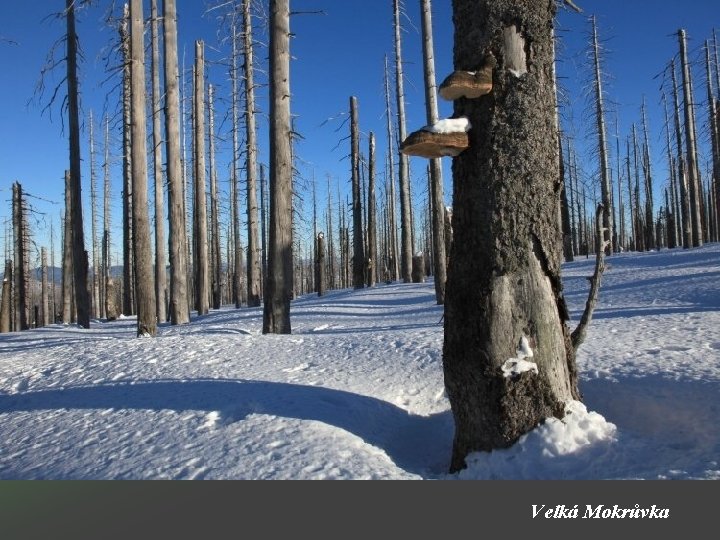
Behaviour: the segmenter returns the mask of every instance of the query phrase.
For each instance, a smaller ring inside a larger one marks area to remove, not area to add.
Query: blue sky
[[[383,160],[386,149],[382,68],[385,53],[392,59],[392,0],[292,0],[291,7],[297,11],[325,10],[325,15],[299,15],[293,18],[292,110],[297,116],[297,129],[304,138],[298,145],[302,176],[310,180],[314,172],[323,199],[327,177],[346,194],[349,175],[347,128],[342,124],[351,94],[358,97],[362,133],[375,132],[378,138],[378,159]],[[631,122],[639,122],[642,96],[647,98],[657,189],[665,183],[666,171],[661,129],[660,78],[655,78],[677,51],[676,30],[686,28],[689,33],[691,60],[702,60],[701,42],[711,36],[712,28],[720,28],[720,12],[716,0],[695,0],[684,2],[669,0],[577,0],[586,12],[582,15],[562,11],[558,18],[558,73],[570,99],[564,114],[582,152],[590,144],[586,92],[589,76],[585,54],[589,28],[586,15],[597,14],[600,33],[607,51],[604,66],[608,76],[606,92],[612,102],[610,109],[619,113],[621,138],[629,132]],[[33,221],[39,243],[45,244],[51,219],[57,230],[62,200],[62,177],[67,165],[67,144],[58,104],[42,114],[48,96],[39,103],[31,98],[51,44],[64,33],[63,20],[42,20],[65,4],[60,0],[40,0],[33,2],[4,2],[0,12],[0,34],[6,41],[0,43],[0,64],[7,76],[0,90],[0,220],[10,216],[10,186],[15,179],[22,182],[27,192],[42,199],[32,199],[33,207],[46,214]],[[112,2],[101,0],[80,12],[78,30],[85,59],[81,67],[82,101],[85,124],[83,147],[83,195],[89,197],[87,115],[92,108],[97,121],[107,108],[111,114],[117,111],[116,80],[100,84],[107,76],[102,58],[116,33],[103,22]],[[194,39],[207,41],[208,79],[218,87],[217,123],[223,136],[229,127],[223,121],[228,105],[222,98],[229,88],[225,69],[220,64],[228,52],[218,44],[216,11],[208,13],[206,0],[178,0],[180,49],[186,51],[186,68],[191,67]],[[406,88],[409,132],[425,124],[418,0],[405,0],[403,56],[406,64]],[[433,0],[436,62],[439,81],[452,71],[452,21],[450,0]],[[113,215],[115,251],[119,251],[120,208],[119,133],[116,127],[113,134]],[[425,199],[424,161],[411,159],[416,203]],[[704,123],[704,71],[699,64],[694,71],[699,127]],[[218,159],[221,188],[227,190],[228,146],[221,142]],[[264,119],[260,124],[261,159],[266,160],[267,131]],[[62,78],[62,68],[46,80],[50,91]],[[259,90],[260,109],[267,111],[265,87]],[[450,202],[449,160],[446,164],[446,199]],[[584,168],[589,176],[595,169],[588,152]],[[451,104],[441,102],[441,116],[451,115]],[[266,50],[258,50],[258,63],[264,63]],[[258,28],[257,39],[266,43],[266,35]],[[102,150],[102,140],[98,137],[96,145]]]

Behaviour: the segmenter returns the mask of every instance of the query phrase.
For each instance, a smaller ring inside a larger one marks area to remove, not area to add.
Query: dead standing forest
[[[175,0],[136,0],[109,8],[90,1],[67,0],[61,17],[66,32],[44,69],[38,92],[45,107],[61,109],[69,143],[63,216],[42,247],[34,234],[32,198],[18,181],[13,185],[11,219],[6,225],[0,332],[15,332],[59,322],[89,328],[92,320],[137,316],[137,336],[154,337],[160,324],[189,324],[191,311],[200,316],[222,307],[263,306],[263,333],[291,333],[291,301],[295,296],[344,288],[360,289],[384,282],[434,280],[436,303],[444,305],[443,369],[456,427],[451,469],[459,470],[469,452],[509,446],[548,416],[562,417],[564,403],[579,397],[575,355],[590,322],[607,256],[620,252],[696,247],[718,241],[720,200],[720,49],[715,31],[702,39],[702,64],[689,56],[686,31],[677,29],[677,54],[661,67],[656,86],[664,111],[664,123],[651,132],[644,100],[629,133],[621,134],[605,86],[601,27],[572,1],[453,0],[454,72],[435,74],[431,0],[387,1],[394,37],[384,61],[384,148],[378,147],[375,133],[363,130],[357,96],[347,96],[348,109],[328,121],[336,127],[337,145],[346,148],[350,195],[345,197],[331,180],[303,177],[292,105],[292,22],[295,17],[323,17],[323,12],[292,12],[289,0],[217,0],[205,14],[218,23],[219,44],[196,41],[189,68],[178,53],[178,14]],[[587,29],[595,174],[584,174],[576,139],[565,132],[567,99],[557,79],[555,19],[559,9],[571,10]],[[77,17],[108,8],[107,22],[114,37],[107,56],[108,78],[115,86],[106,99],[118,102],[97,116],[80,108]],[[597,258],[586,309],[577,328],[570,329],[561,283],[561,263],[579,256]],[[423,66],[426,126],[407,126],[404,65],[409,61]],[[122,239],[114,239],[110,202],[116,189],[122,202]],[[422,39],[422,57],[405,59],[402,42],[410,37]],[[110,155],[122,156],[122,178],[111,178]],[[61,84],[45,88],[46,70],[62,70]],[[415,35],[402,32],[411,9],[420,23]],[[452,118],[439,119],[438,99],[453,102]],[[213,84],[209,64],[221,64],[226,79]],[[663,152],[667,170],[655,170],[653,152]],[[442,160],[452,161],[452,179],[445,179]],[[120,260],[113,259],[112,243],[123,246]],[[81,175],[81,160],[89,161],[89,179]],[[258,137],[258,123],[266,123],[268,138]],[[83,212],[83,189],[89,196],[89,212]],[[651,147],[662,134],[663,148]],[[417,160],[412,178],[410,155]]]

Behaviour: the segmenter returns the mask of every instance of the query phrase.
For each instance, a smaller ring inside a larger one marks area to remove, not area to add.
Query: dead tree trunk
[[[231,203],[232,217],[231,221],[233,252],[233,301],[236,308],[241,308],[242,284],[241,276],[242,272],[242,257],[240,231],[239,202],[239,193],[238,176],[240,155],[239,142],[239,117],[238,102],[239,98],[238,81],[238,66],[237,33],[234,22],[232,28],[232,52],[230,74],[231,81],[232,141]]]
[[[67,100],[71,181],[72,215],[72,228],[73,264],[75,291],[75,300],[78,324],[87,330],[90,326],[90,314],[89,297],[87,283],[87,261],[84,243],[81,185],[81,168],[78,83],[77,70],[78,40],[75,27],[75,0],[66,0],[67,42],[67,85],[68,91]]]
[[[611,184],[609,175],[608,156],[605,121],[604,100],[602,85],[602,77],[600,63],[599,46],[596,19],[593,15],[592,19],[595,80],[595,92],[596,116],[601,178],[601,187],[603,210],[603,230],[606,248],[606,254],[610,255],[613,251],[612,239],[614,226],[613,221],[613,211],[611,201]]]
[[[666,145],[668,165],[670,175],[669,184],[671,209],[668,215],[668,248],[674,248],[678,246],[678,215],[676,211],[677,205],[675,184],[676,186],[677,178],[675,167],[675,163],[672,154],[672,147],[670,131],[671,130],[666,95],[663,91],[662,99],[664,110],[664,116],[666,139]]]
[[[614,248],[616,252],[621,252],[625,243],[625,227],[624,204],[622,190],[622,176],[623,178],[621,161],[620,138],[618,118],[616,114],[615,123],[616,153],[617,169],[617,191],[618,195],[617,212],[618,218],[617,222],[618,228],[617,227],[618,232],[615,237]]]
[[[11,260],[6,260],[5,264],[5,268],[2,285],[2,293],[0,301],[0,333],[6,333],[10,332],[12,327],[11,322],[12,287],[13,275],[13,264]]]
[[[430,159],[430,166],[430,205],[432,216],[432,240],[433,270],[436,300],[438,305],[444,304],[445,298],[445,285],[447,277],[444,230],[444,205],[442,169],[440,159]],[[426,117],[428,125],[433,125],[438,119],[437,91],[436,84],[432,22],[432,12],[430,0],[421,0],[424,69],[425,89]]]
[[[367,221],[367,243],[368,247],[367,260],[367,285],[370,287],[374,286],[377,281],[378,258],[377,245],[377,235],[376,184],[376,156],[376,146],[374,133],[370,132],[369,137],[368,180]]]
[[[362,211],[360,187],[359,127],[358,126],[358,113],[357,98],[353,96],[350,100],[351,136],[351,174],[352,196],[353,226],[353,288],[358,289],[363,288],[365,283],[364,274],[364,265],[365,261],[362,216]]]
[[[700,247],[703,243],[703,233],[701,209],[700,179],[696,147],[696,135],[694,111],[694,101],[690,71],[687,58],[686,39],[685,31],[681,29],[678,33],[680,46],[680,53],[683,84],[686,145],[687,165],[692,231],[692,247]]]
[[[98,270],[99,264],[98,231],[98,194],[94,127],[94,119],[93,110],[89,111],[89,138],[90,172],[91,212],[91,233],[92,255],[92,278],[91,282],[92,296],[92,300],[91,313],[97,318],[102,316],[100,313],[100,278]]]
[[[49,323],[49,291],[48,274],[47,251],[44,246],[41,250],[41,304],[40,308],[41,314],[41,320],[36,322],[36,326],[47,326]]]
[[[645,249],[649,251],[655,248],[655,225],[653,217],[653,211],[652,174],[650,152],[647,118],[645,104],[643,99],[642,114],[644,138],[643,165],[645,175],[644,189],[645,187],[645,240],[644,238]]]
[[[15,326],[16,330],[23,331],[29,328],[28,294],[27,235],[23,193],[21,184],[16,181],[13,185],[12,213],[13,221],[15,268],[15,313],[16,317]]]
[[[399,171],[401,214],[401,273],[403,281],[407,283],[412,281],[411,273],[412,269],[413,239],[412,223],[411,219],[412,205],[410,193],[409,166],[409,160],[407,155],[399,153]],[[404,92],[404,81],[401,46],[401,36],[399,0],[393,0],[395,47],[395,63],[398,137],[398,141],[404,141],[407,135],[406,130],[405,101]]]
[[[570,217],[570,210],[567,193],[567,183],[565,179],[565,172],[566,170],[562,142],[562,136],[558,136],[559,162],[559,172],[560,190],[561,194],[560,198],[563,242],[563,251],[565,260],[570,262],[574,261],[572,242],[572,225]]]
[[[220,242],[219,212],[218,191],[218,184],[215,160],[214,91],[214,87],[211,83],[208,88],[209,139],[209,154],[210,166],[209,170],[210,178],[210,192],[211,196],[210,213],[210,218],[211,230],[210,234],[211,242],[211,247],[210,251],[211,255],[210,265],[211,271],[211,292],[213,309],[220,309],[221,305],[221,265]]]
[[[205,110],[204,43],[196,40],[195,49],[194,107],[194,149],[195,153],[193,161],[194,169],[194,209],[193,214],[194,220],[193,239],[194,243],[195,306],[199,316],[209,313],[208,247],[205,166]]]
[[[71,220],[72,208],[71,187],[70,170],[65,171],[65,211],[63,233],[62,299],[63,310],[62,317],[63,324],[70,324],[73,319],[73,303],[72,299],[73,291],[73,282],[74,278],[72,252],[72,218]]]
[[[260,212],[261,253],[262,269],[262,278],[264,284],[267,280],[267,226],[268,222],[267,215],[267,200],[268,196],[265,173],[265,166],[261,164],[260,167]]]
[[[253,40],[252,21],[250,9],[250,0],[243,0],[244,67],[246,98],[245,120],[246,128],[246,152],[248,241],[247,272],[247,283],[248,305],[252,307],[259,307],[261,300],[261,274],[260,247],[258,239],[257,175],[257,137],[255,103],[254,51]]]
[[[154,197],[155,215],[155,279],[157,314],[157,321],[161,323],[167,320],[166,304],[167,300],[167,277],[165,251],[164,185],[162,167],[162,141],[160,75],[159,26],[157,0],[151,0],[151,52],[152,86],[153,154]]]
[[[134,270],[134,264],[132,224],[132,189],[131,134],[131,61],[129,26],[130,22],[130,12],[129,5],[125,3],[123,20],[120,25],[120,37],[123,60],[123,191],[122,195],[123,203],[122,207],[123,211],[123,308],[122,312],[126,315],[131,315],[135,313]]]
[[[166,155],[167,163],[169,218],[170,305],[170,320],[173,325],[189,323],[189,309],[187,265],[187,243],[186,222],[180,139],[180,124],[179,79],[177,44],[177,16],[175,0],[163,0],[164,55],[165,104]]]
[[[290,308],[293,286],[292,229],[292,161],[290,107],[290,35],[289,0],[270,0],[270,7],[270,163],[270,209],[268,266],[266,278],[264,301],[263,333],[291,334]]]
[[[687,249],[693,245],[693,224],[691,214],[691,207],[688,177],[686,164],[683,154],[683,148],[682,133],[680,119],[679,93],[676,75],[674,60],[671,60],[670,66],[673,89],[674,105],[674,118],[676,141],[678,157],[678,182],[680,187],[680,191],[682,222],[682,239],[683,247]]]
[[[446,293],[443,361],[446,388],[456,422],[451,471],[463,468],[469,452],[508,447],[547,417],[564,415],[565,403],[579,398],[575,357],[566,322],[568,315],[560,282],[561,237],[556,186],[559,175],[554,84],[548,78],[554,63],[553,19],[556,5],[553,0],[517,3],[511,0],[453,0],[455,35],[454,61],[456,70],[473,71],[484,64],[485,54],[492,53],[498,61],[493,77],[494,85],[490,96],[455,101],[455,116],[467,116],[473,128],[469,131],[470,148],[453,160],[454,197],[453,216],[454,237]]]
[[[318,296],[324,296],[326,287],[325,262],[325,242],[323,233],[319,233],[316,237],[315,254],[315,292],[317,292]]]
[[[714,212],[708,212],[714,215],[713,224],[715,228],[715,241],[719,235],[717,229],[720,225],[720,188],[720,119],[714,94],[710,50],[710,43],[706,40],[706,66],[707,82],[708,104],[708,114],[712,146],[712,158],[713,172],[712,177],[714,184],[714,190],[712,182],[710,188],[709,193],[713,195],[715,205],[707,207]]]
[[[384,80],[386,115],[386,122],[388,151],[388,174],[386,191],[388,200],[388,211],[389,217],[388,222],[389,234],[389,256],[390,260],[389,269],[390,274],[389,281],[397,281],[400,277],[396,219],[395,170],[395,165],[394,160],[395,150],[393,130],[392,125],[388,60],[386,55],[385,59]]]
[[[103,217],[102,256],[102,276],[101,289],[102,295],[101,309],[103,317],[108,317],[108,284],[110,277],[110,238],[111,216],[110,204],[111,198],[110,152],[110,138],[109,117],[105,116],[104,166],[104,186]],[[51,246],[51,259],[54,251]]]
[[[150,226],[148,212],[148,183],[146,135],[146,90],[144,38],[143,0],[131,0],[131,40],[132,124],[131,135],[132,155],[133,235],[134,267],[137,314],[137,336],[155,336],[157,327],[156,298],[152,258]]]

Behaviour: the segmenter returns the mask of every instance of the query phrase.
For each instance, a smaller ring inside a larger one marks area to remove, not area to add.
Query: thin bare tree
[[[167,277],[165,249],[164,181],[162,163],[162,149],[163,143],[162,138],[160,74],[160,51],[159,18],[157,4],[157,0],[151,0],[151,60],[152,82],[152,112],[153,154],[154,199],[155,221],[155,278],[157,314],[157,322],[165,322],[167,318]]]
[[[703,222],[701,213],[702,209],[701,183],[698,162],[696,142],[696,128],[691,76],[687,56],[686,34],[684,29],[679,29],[678,34],[680,49],[680,55],[683,86],[686,153],[687,175],[690,203],[690,213],[692,228],[692,247],[698,247],[703,245]]]
[[[246,104],[245,114],[246,136],[246,170],[248,237],[247,274],[247,286],[248,306],[255,307],[260,306],[261,296],[261,277],[260,244],[258,240],[257,170],[257,139],[255,94],[254,51],[252,20],[250,5],[252,0],[243,0],[243,31],[244,69]]]
[[[209,313],[208,241],[205,167],[205,80],[204,41],[198,40],[195,44],[194,95],[193,121],[194,125],[194,157],[193,161],[194,169],[194,200],[193,211],[194,225],[193,229],[195,294],[195,308],[200,316]]]
[[[430,209],[432,221],[432,236],[433,272],[435,288],[436,301],[438,305],[444,304],[445,296],[445,285],[447,277],[444,229],[444,218],[445,208],[443,192],[443,179],[440,159],[430,159]],[[433,39],[431,0],[421,0],[422,28],[425,89],[426,117],[428,125],[432,125],[438,121],[438,111]]]
[[[410,192],[409,157],[405,154],[399,153],[399,173],[401,217],[401,244],[400,255],[401,261],[400,268],[403,281],[407,283],[412,282],[412,256],[414,248],[412,221],[412,202]],[[393,0],[395,59],[396,95],[398,131],[398,141],[404,141],[407,135],[405,107],[404,82],[404,73],[402,57],[400,11],[400,0]]]

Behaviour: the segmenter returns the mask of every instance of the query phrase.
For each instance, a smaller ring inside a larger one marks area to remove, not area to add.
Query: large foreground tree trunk
[[[287,334],[291,333],[290,311],[293,283],[292,233],[292,172],[290,108],[290,46],[289,0],[271,0],[270,7],[270,206],[267,272],[264,301],[263,333]]]
[[[71,215],[73,266],[75,290],[75,300],[78,324],[87,330],[90,326],[90,302],[87,285],[87,255],[85,251],[84,242],[81,186],[80,128],[79,119],[79,95],[77,71],[78,41],[75,26],[75,0],[66,0],[67,46],[67,86],[68,90],[67,101],[69,136],[69,154],[71,185],[71,195],[73,211]]]
[[[154,195],[155,217],[155,278],[157,321],[161,323],[167,320],[166,304],[167,300],[167,277],[165,252],[164,211],[164,187],[162,167],[162,139],[160,77],[159,19],[158,17],[157,0],[151,0],[151,40],[152,83],[153,159]]]
[[[455,35],[454,61],[456,70],[475,71],[483,65],[486,54],[493,54],[498,62],[493,75],[494,87],[490,94],[475,100],[462,98],[455,102],[455,116],[467,116],[472,126],[469,149],[454,159],[453,245],[446,288],[444,362],[445,383],[456,423],[451,471],[462,469],[469,452],[508,447],[547,417],[563,415],[565,402],[579,398],[573,350],[566,325],[567,313],[560,282],[561,244],[558,191],[559,165],[555,103],[553,23],[555,1],[517,2],[510,0],[453,0]],[[522,360],[534,362],[536,369],[521,371]]]
[[[170,299],[170,319],[172,325],[188,323],[190,319],[188,299],[187,274],[187,244],[185,210],[181,161],[180,130],[179,77],[177,47],[177,14],[175,0],[163,0],[164,64],[166,92],[165,109],[166,151],[168,186],[169,224]]]
[[[131,94],[132,106],[131,142],[132,148],[131,164],[132,170],[132,207],[134,267],[137,314],[137,336],[155,336],[157,328],[156,296],[151,245],[151,236],[149,219],[147,186],[148,178],[146,109],[146,90],[144,36],[144,17],[142,0],[131,0],[131,54],[132,58],[131,73],[132,90]]]

